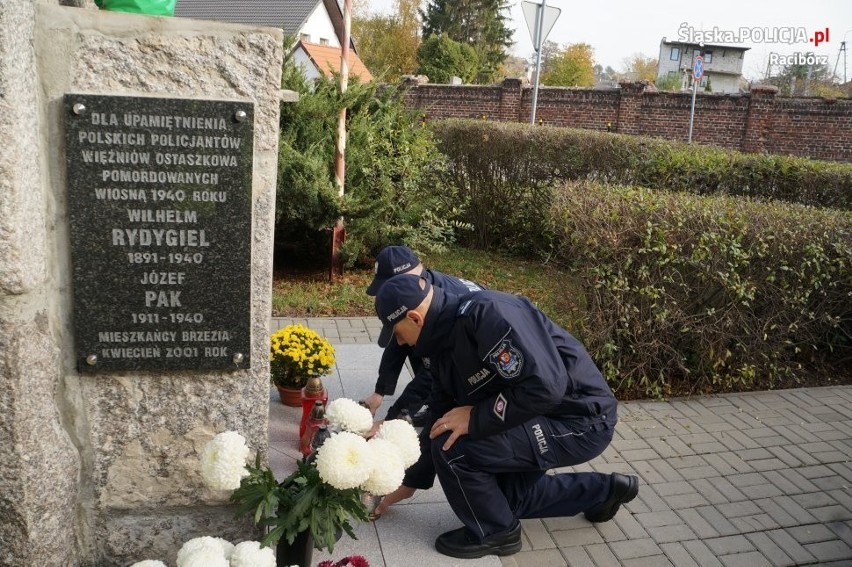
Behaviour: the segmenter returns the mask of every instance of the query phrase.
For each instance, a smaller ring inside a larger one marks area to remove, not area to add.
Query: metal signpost
[[[704,61],[702,55],[697,55],[694,60],[693,65],[693,86],[688,137],[688,143],[691,144],[692,138],[694,116],[696,93],[698,84],[703,75],[703,69]]]
[[[534,74],[534,87],[531,108],[531,123],[535,123],[540,71],[541,67],[542,47],[544,40],[548,35],[561,12],[561,9],[546,5],[546,0],[539,4],[524,0],[521,5],[531,36],[536,54],[536,64]]]

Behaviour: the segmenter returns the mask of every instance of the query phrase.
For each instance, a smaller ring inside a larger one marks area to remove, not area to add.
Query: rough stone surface
[[[0,426],[0,565],[16,566],[25,565],[64,566],[76,564],[78,556],[75,528],[76,523],[77,477],[80,466],[76,452],[60,422],[58,410],[54,401],[58,385],[59,352],[55,343],[48,333],[46,316],[41,312],[31,321],[24,323],[0,323]]]
[[[39,114],[33,40],[35,32],[35,2],[0,3],[0,136],[4,141],[0,146],[0,566],[41,565],[75,565],[78,555],[75,529],[76,481],[79,470],[78,457],[68,436],[61,426],[59,411],[54,401],[59,381],[59,351],[47,324],[45,286],[47,271],[47,202],[38,150]]]
[[[29,2],[5,2],[0,5],[0,130],[4,141],[0,146],[0,294],[22,294],[39,284],[45,277],[45,196],[40,181],[41,175],[37,153],[32,150],[37,146],[38,124],[35,75],[33,71],[35,60],[33,45],[35,3]]]
[[[251,533],[253,529],[248,521],[234,521],[233,507],[199,508],[194,509],[166,510],[146,514],[138,513],[127,514],[113,513],[105,518],[106,536],[106,545],[104,557],[100,558],[97,564],[104,567],[113,565],[122,567],[147,558],[159,559],[169,565],[175,565],[178,550],[189,539],[212,534],[234,543],[238,543],[247,539],[246,534]]]
[[[204,489],[197,471],[200,449],[216,433],[230,429],[241,432],[254,450],[267,451],[268,395],[267,331],[272,275],[272,242],[282,50],[281,31],[172,18],[157,18],[60,6],[55,3],[6,3],[0,7],[0,133],[6,142],[0,146],[0,566],[124,565],[149,557],[173,562],[181,543],[193,537],[210,534],[238,541],[256,538],[257,532],[246,522],[235,522],[225,494]],[[163,97],[251,101],[256,105],[252,192],[251,281],[251,369],[234,372],[147,372],[81,376],[74,368],[70,269],[61,111],[62,95],[75,92]],[[89,8],[89,0],[65,2]]]
[[[161,96],[197,98],[203,93],[223,99],[253,100],[257,105],[255,151],[275,149],[278,135],[278,123],[268,121],[269,116],[278,116],[279,108],[281,66],[275,63],[283,58],[281,34],[261,33],[256,29],[185,19],[150,18],[124,14],[100,12],[96,21],[97,29],[81,29],[76,38],[75,55],[69,62],[74,90],[118,94],[157,94]],[[86,23],[87,11],[78,11],[69,15],[81,26]]]

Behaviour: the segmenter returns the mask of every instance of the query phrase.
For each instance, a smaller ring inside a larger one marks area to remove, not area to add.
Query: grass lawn
[[[456,247],[445,253],[420,257],[427,268],[469,279],[493,289],[520,294],[528,297],[558,324],[569,330],[575,327],[577,293],[570,273],[541,263],[526,261],[493,252]],[[273,288],[273,316],[293,317],[374,316],[373,300],[364,291],[372,279],[373,269],[355,269],[347,271],[341,278],[329,283],[327,269],[312,271],[296,271],[283,266],[276,266]]]

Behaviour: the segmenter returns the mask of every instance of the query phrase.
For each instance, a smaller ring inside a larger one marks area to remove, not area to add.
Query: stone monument
[[[191,20],[102,12],[82,1],[78,7],[26,0],[0,6],[0,251],[0,566],[124,566],[149,557],[173,563],[180,544],[193,537],[209,535],[240,541],[258,536],[249,522],[235,522],[226,495],[203,487],[196,466],[202,446],[219,431],[238,430],[253,448],[266,452],[269,387],[267,355],[279,110],[283,37],[280,30]]]

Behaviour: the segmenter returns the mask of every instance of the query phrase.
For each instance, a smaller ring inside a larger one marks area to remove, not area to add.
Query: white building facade
[[[681,90],[688,90],[692,88],[692,69],[695,56],[701,54],[704,58],[704,74],[699,83],[699,89],[720,93],[740,93],[744,55],[749,48],[720,45],[703,45],[685,42],[669,41],[664,37],[660,44],[657,71],[657,81],[672,76],[679,78]]]

